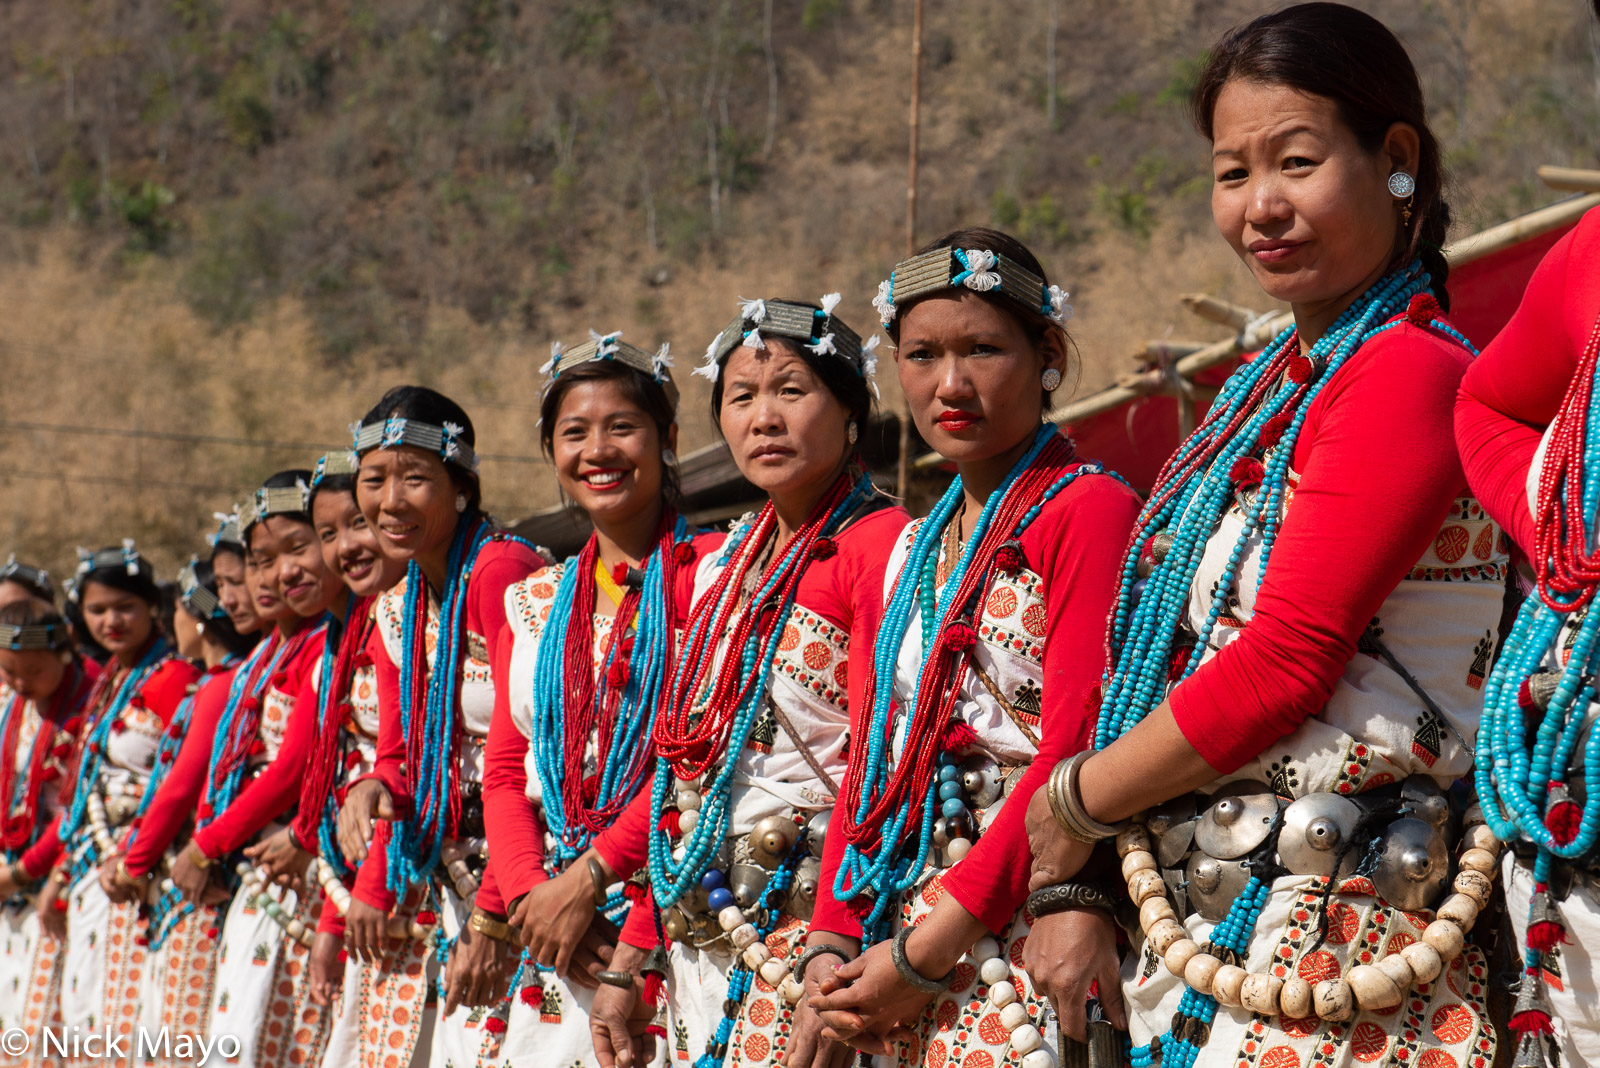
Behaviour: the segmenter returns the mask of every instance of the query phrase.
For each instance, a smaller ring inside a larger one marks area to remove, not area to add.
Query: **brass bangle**
[[[596,973],[596,979],[603,984],[626,989],[631,989],[634,985],[634,980],[631,974],[618,971],[606,970]]]
[[[115,875],[118,881],[127,886],[134,887],[140,884],[141,880],[131,874],[125,863],[125,858],[119,858],[116,863],[115,870]]]
[[[1082,765],[1094,755],[1094,750],[1086,750],[1058,763],[1051,771],[1047,785],[1048,797],[1053,815],[1061,830],[1076,841],[1091,845],[1115,836],[1122,827],[1104,824],[1090,816],[1082,802],[1078,787],[1078,780]]]
[[[208,870],[214,863],[213,859],[204,853],[200,847],[191,841],[187,848],[192,863],[202,870]]]
[[[608,897],[608,887],[606,878],[600,862],[594,857],[587,857],[587,869],[593,884],[594,892],[594,902],[597,909],[604,906]]]
[[[518,940],[512,927],[508,922],[495,919],[483,911],[475,909],[471,914],[469,923],[473,930],[495,940],[516,945]]]

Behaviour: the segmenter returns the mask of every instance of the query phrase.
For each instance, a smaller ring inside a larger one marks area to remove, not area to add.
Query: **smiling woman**
[[[1125,557],[1109,634],[1111,669],[1102,688],[1094,752],[1058,764],[1026,814],[1037,888],[1069,880],[1117,823],[1148,809],[1146,824],[1117,836],[1124,880],[1141,913],[1134,961],[1123,971],[1136,1063],[1192,1066],[1361,1060],[1468,1065],[1493,1060],[1495,1033],[1486,1020],[1484,955],[1461,939],[1486,902],[1494,852],[1467,848],[1453,873],[1451,850],[1494,841],[1469,813],[1465,831],[1445,792],[1471,765],[1481,692],[1498,624],[1507,565],[1505,539],[1467,490],[1450,428],[1453,399],[1472,352],[1443,316],[1445,269],[1437,248],[1446,224],[1438,156],[1415,71],[1398,39],[1368,14],[1322,2],[1269,13],[1223,37],[1198,83],[1193,104],[1214,161],[1213,211],[1218,230],[1270,295],[1291,303],[1295,325],[1227,381],[1204,423],[1162,469]],[[1069,919],[1044,915],[1028,940],[1027,968],[1038,987],[1056,999],[1070,993],[1061,964],[1079,952]]]

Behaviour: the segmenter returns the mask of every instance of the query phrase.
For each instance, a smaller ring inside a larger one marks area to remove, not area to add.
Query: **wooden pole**
[[[913,0],[912,47],[912,75],[909,118],[909,147],[905,254],[908,259],[917,251],[917,181],[919,146],[920,81],[922,52],[923,0]],[[901,393],[897,414],[898,427],[897,492],[904,500],[909,490],[910,478],[911,418],[907,401]]]
[[[1543,165],[1536,168],[1536,174],[1547,187],[1560,191],[1577,192],[1600,192],[1600,170],[1562,167],[1551,165]]]

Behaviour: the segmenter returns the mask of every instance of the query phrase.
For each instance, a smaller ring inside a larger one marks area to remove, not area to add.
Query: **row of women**
[[[1592,956],[1600,941],[1600,736],[1590,735],[1600,664],[1596,359],[1600,216],[1583,220],[1539,268],[1520,311],[1482,357],[1448,322],[1441,160],[1410,59],[1387,28],[1350,8],[1312,3],[1256,19],[1218,43],[1194,93],[1197,122],[1213,148],[1215,223],[1267,294],[1292,306],[1295,325],[1235,373],[1143,501],[1046,418],[1072,365],[1065,296],[1025,246],[992,229],[957,230],[896,267],[874,300],[916,430],[958,473],[929,515],[913,521],[866,473],[855,447],[872,411],[874,350],[823,301],[744,300],[699,367],[734,462],[766,500],[725,534],[695,529],[678,510],[671,361],[609,334],[552,354],[538,432],[562,491],[595,528],[577,556],[553,564],[484,515],[469,416],[431,389],[392,389],[356,426],[353,451],[268,479],[184,575],[175,642],[159,635],[151,568],[132,545],[82,555],[72,597],[106,664],[81,659],[37,574],[13,567],[0,617],[4,759],[4,1026],[154,1038],[124,1056],[132,1063],[551,1065],[840,1068],[858,1055],[882,1066],[1051,1068],[1056,1062],[1309,1068],[1359,1062],[1449,1068],[1600,1062]],[[1519,614],[1501,626],[1514,553],[1537,579]],[[1490,974],[1502,917],[1514,931],[1516,974]]]

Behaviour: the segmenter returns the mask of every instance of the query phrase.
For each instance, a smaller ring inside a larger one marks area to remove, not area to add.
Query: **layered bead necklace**
[[[845,794],[839,801],[847,847],[833,890],[842,901],[868,894],[873,904],[863,924],[865,944],[881,939],[901,894],[920,879],[932,846],[934,821],[941,812],[948,816],[963,804],[956,790],[944,787],[956,777],[941,768],[941,757],[972,742],[971,731],[952,730],[966,664],[977,639],[973,621],[996,577],[1023,566],[1018,540],[1049,501],[1083,475],[1105,473],[1098,464],[1082,464],[1068,471],[1075,459],[1072,445],[1053,424],[1039,426],[1028,449],[987,500],[962,551],[942,585],[937,572],[941,542],[964,500],[963,482],[958,476],[917,531],[889,598],[877,640],[868,695],[869,725],[865,741],[851,747]],[[912,700],[896,703],[893,684],[913,609],[920,611],[923,660]],[[905,749],[898,760],[892,759],[896,726],[905,719]]]
[[[295,659],[307,643],[322,637],[323,625],[306,622],[297,632],[286,639],[276,632],[260,644],[234,678],[212,742],[212,753],[205,786],[197,815],[197,827],[204,827],[223,813],[239,794],[250,758],[261,753],[265,748],[259,736],[263,701],[269,688],[282,683],[282,665]]]
[[[373,598],[351,598],[344,623],[330,622],[325,640],[318,698],[318,730],[302,786],[296,828],[303,847],[316,849],[339,877],[350,873],[337,842],[337,818],[340,802],[338,779],[346,769],[345,722],[350,713],[350,691],[355,670],[359,667],[376,622],[372,610]],[[305,832],[315,826],[315,838]]]
[[[444,839],[456,837],[460,811],[459,767],[456,754],[460,728],[458,711],[462,674],[460,663],[466,647],[466,607],[471,577],[479,552],[493,540],[519,540],[492,527],[483,516],[475,515],[458,523],[447,558],[445,589],[441,590],[434,667],[429,671],[426,649],[429,592],[426,578],[414,558],[409,565],[400,645],[399,696],[402,731],[406,746],[406,770],[413,795],[412,816],[393,822],[388,855],[388,888],[402,896],[410,886],[429,877],[438,865]]]
[[[29,746],[26,764],[19,775],[16,759],[29,701],[14,691],[0,719],[0,802],[6,806],[0,813],[0,848],[7,862],[13,862],[22,851],[33,842],[39,830],[40,798],[45,785],[59,778],[64,763],[72,751],[72,734],[66,719],[90,684],[80,662],[74,658],[52,696],[47,711],[41,709],[37,729]]]
[[[665,814],[675,782],[711,780],[702,788],[692,827],[675,820],[683,839],[675,856],[669,828],[659,824],[650,831],[649,858],[652,886],[658,907],[669,908],[698,885],[727,831],[732,786],[740,755],[767,695],[769,668],[793,606],[800,581],[812,556],[833,554],[832,536],[877,490],[864,472],[854,479],[842,474],[776,558],[762,571],[748,600],[742,596],[755,563],[777,532],[777,514],[770,501],[751,523],[731,537],[724,556],[727,564],[691,613],[686,639],[671,680],[670,698],[657,719],[653,735],[658,758],[653,786],[652,811]],[[729,644],[719,660],[715,652],[726,634]]]
[[[1537,502],[1536,596],[1525,600],[1486,685],[1485,704],[1477,739],[1475,783],[1489,827],[1502,841],[1529,841],[1536,847],[1522,986],[1509,1026],[1520,1035],[1517,1064],[1545,1062],[1544,1036],[1553,1034],[1541,960],[1568,938],[1551,893],[1551,877],[1559,864],[1588,858],[1600,838],[1600,731],[1593,730],[1592,709],[1600,667],[1600,616],[1593,598],[1600,581],[1596,520],[1600,505],[1600,393],[1595,387],[1600,324],[1596,324],[1549,434],[1539,475]],[[1550,654],[1559,647],[1566,661],[1557,668],[1546,667]]]
[[[74,838],[84,829],[92,795],[99,789],[101,771],[107,756],[106,748],[112,734],[125,728],[123,716],[146,682],[170,656],[170,648],[164,639],[158,638],[131,669],[104,671],[97,681],[88,701],[89,721],[81,745],[77,770],[71,780],[73,786],[71,799],[62,812],[58,832],[62,841],[69,844],[73,858],[69,881],[74,884],[99,863],[99,843],[92,841],[83,849],[72,847]]]
[[[547,862],[560,872],[587,849],[594,834],[611,825],[637,793],[654,761],[649,737],[660,706],[668,696],[667,676],[674,659],[674,592],[681,546],[689,559],[687,522],[668,508],[656,546],[645,565],[642,583],[629,584],[624,592],[606,591],[619,604],[596,679],[593,624],[598,580],[605,575],[594,535],[563,572],[537,652],[530,732],[545,824],[556,845]],[[593,778],[585,774],[585,757],[592,739],[598,770]]]
[[[1140,515],[1124,565],[1108,638],[1113,668],[1106,677],[1094,746],[1102,750],[1142,721],[1162,703],[1171,685],[1178,685],[1198,668],[1253,539],[1260,537],[1257,587],[1264,578],[1281,521],[1294,446],[1315,399],[1367,340],[1407,321],[1444,332],[1471,350],[1471,344],[1439,316],[1438,305],[1427,292],[1429,276],[1414,264],[1385,276],[1344,311],[1304,356],[1295,329],[1285,331],[1259,355],[1229,378],[1202,424],[1165,464]],[[1173,649],[1185,620],[1193,582],[1210,539],[1243,487],[1258,487],[1212,597],[1206,621],[1187,652]],[[1132,1052],[1135,1065],[1147,1065],[1157,1058],[1168,1068],[1188,1068],[1195,1062],[1219,1003],[1213,995],[1187,989],[1171,1032]],[[1243,955],[1271,886],[1254,878],[1212,934],[1212,944]],[[1176,651],[1182,667],[1168,675]],[[1167,543],[1151,560],[1151,545]]]

